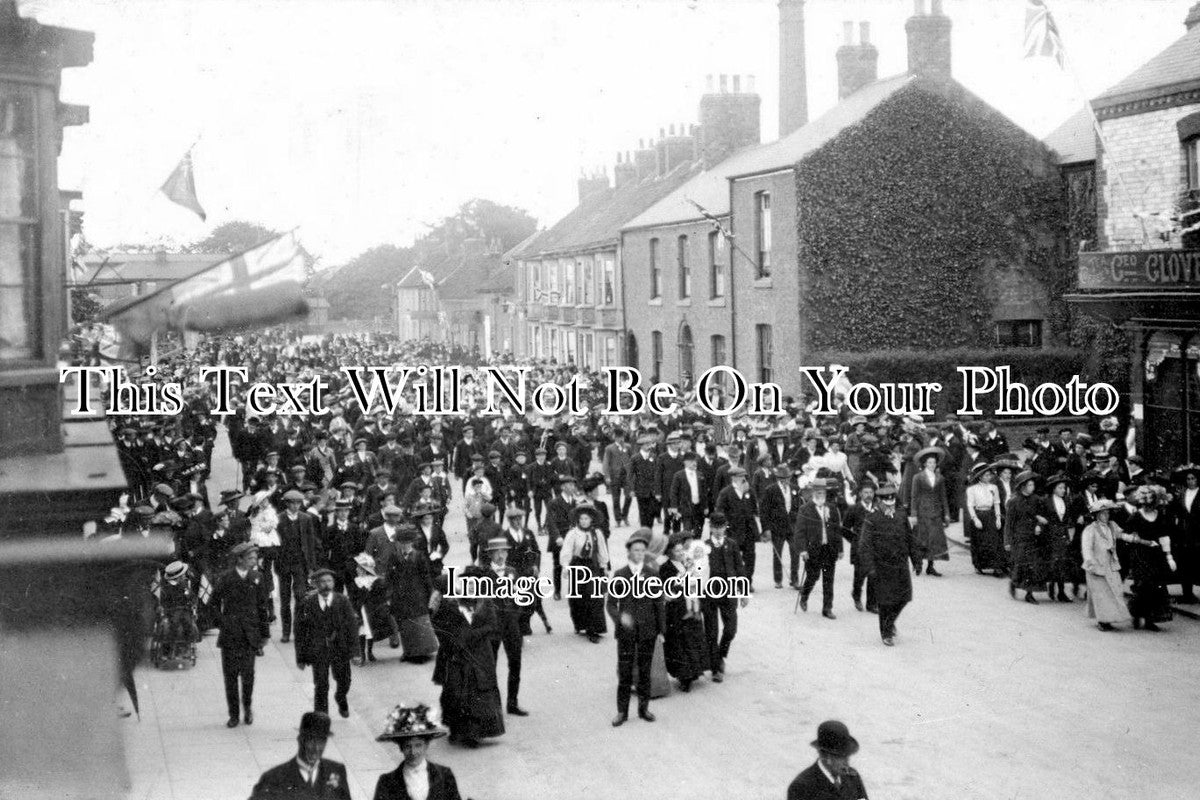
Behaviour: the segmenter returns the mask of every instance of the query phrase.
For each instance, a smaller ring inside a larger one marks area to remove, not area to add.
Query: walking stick
[[[794,616],[799,608],[801,597],[803,593],[803,586],[805,581],[807,568],[807,560],[802,560],[800,576],[798,583],[796,599],[793,610]]]

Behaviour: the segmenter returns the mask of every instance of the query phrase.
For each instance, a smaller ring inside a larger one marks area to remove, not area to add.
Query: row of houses
[[[685,383],[713,365],[731,365],[749,377],[795,388],[799,366],[818,351],[863,347],[927,347],[930,326],[910,324],[912,304],[925,304],[938,319],[936,340],[940,346],[997,345],[1037,347],[1054,343],[1051,284],[1040,268],[1038,251],[1055,247],[1055,220],[1028,215],[1010,235],[1013,246],[986,253],[970,239],[974,225],[949,230],[930,206],[950,200],[919,188],[944,186],[947,164],[967,158],[1006,163],[1009,178],[1058,181],[1055,154],[956,81],[951,70],[952,23],[939,0],[917,0],[907,24],[908,68],[902,75],[877,76],[878,53],[867,23],[846,26],[844,43],[837,52],[838,104],[814,120],[807,119],[803,1],[780,1],[781,100],[779,137],[764,144],[759,133],[760,100],[750,80],[723,77],[700,98],[697,126],[662,133],[651,146],[617,156],[613,183],[581,180],[579,206],[508,257],[515,268],[516,352],[521,356],[572,361],[586,368],[621,363],[639,368],[647,379]],[[986,301],[962,305],[921,295],[935,261],[954,251],[980,261],[963,265],[964,275]],[[823,213],[837,202],[908,227],[903,240],[909,257],[896,259],[895,224],[865,225],[851,235],[846,225],[854,213]],[[870,335],[845,335],[847,323],[857,316],[873,319]],[[849,292],[837,311],[823,300]],[[872,289],[885,274],[886,297]],[[1021,216],[1021,209],[998,208],[994,211]],[[880,148],[904,156],[891,160]]]

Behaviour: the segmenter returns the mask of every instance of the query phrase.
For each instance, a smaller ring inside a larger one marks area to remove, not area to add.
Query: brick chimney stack
[[[779,0],[779,50],[780,56],[779,79],[780,83],[779,134],[780,139],[808,123],[808,116],[804,7],[804,0]]]
[[[676,125],[672,123],[665,129],[660,128],[660,136],[655,150],[656,166],[655,173],[660,176],[667,175],[682,164],[689,163],[695,160],[695,142],[692,136],[688,135],[688,127],[681,123],[676,131]]]
[[[914,0],[914,15],[905,23],[908,40],[908,57],[909,73],[923,77],[946,80],[951,79],[951,20],[943,12],[943,0],[929,0],[930,10],[926,12],[927,0]]]
[[[618,152],[616,162],[614,169],[614,188],[620,188],[631,183],[637,182],[639,177],[637,168],[633,161],[629,151],[625,151],[624,153]]]
[[[713,91],[713,75],[706,77],[707,92],[701,97],[699,109],[698,152],[705,168],[715,165],[737,150],[747,146],[759,144],[761,140],[761,98],[755,91],[755,79],[753,75],[735,75],[732,79],[733,91]],[[722,85],[728,87],[728,81],[723,81]]]
[[[652,139],[647,146],[644,140],[639,140],[638,150],[634,152],[633,157],[638,180],[642,180],[657,174],[658,165],[655,144]]]
[[[594,172],[590,175],[581,175],[577,183],[578,187],[579,201],[581,203],[596,193],[605,191],[610,188],[609,181],[606,172],[602,171],[600,172]]]
[[[870,27],[868,22],[861,22],[859,43],[854,43],[854,23],[847,21],[844,25],[844,42],[836,54],[838,66],[838,92],[839,100],[844,99],[878,79],[878,50],[870,41]]]

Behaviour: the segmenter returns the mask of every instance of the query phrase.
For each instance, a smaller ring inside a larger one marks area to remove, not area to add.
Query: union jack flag
[[[1051,12],[1043,0],[1027,0],[1024,40],[1025,58],[1049,56],[1055,59],[1061,69],[1065,67],[1064,52],[1060,33]]]

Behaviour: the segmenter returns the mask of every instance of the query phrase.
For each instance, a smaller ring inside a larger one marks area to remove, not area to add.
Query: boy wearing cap
[[[328,713],[329,676],[331,671],[336,684],[335,698],[341,717],[349,717],[348,694],[351,681],[351,659],[356,653],[358,642],[358,620],[350,600],[344,595],[334,591],[335,577],[332,570],[320,567],[308,577],[317,589],[306,595],[297,609],[295,654],[297,665],[302,669],[310,665],[313,669],[314,691],[314,711]]]

